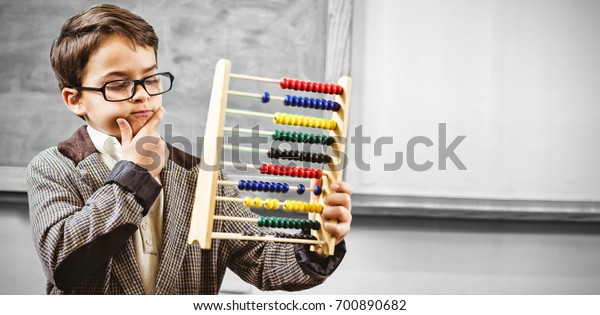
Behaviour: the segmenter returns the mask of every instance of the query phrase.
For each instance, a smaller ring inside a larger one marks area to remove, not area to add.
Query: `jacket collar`
[[[86,158],[92,154],[98,152],[91,139],[87,131],[86,126],[82,126],[68,139],[59,143],[58,146],[58,151],[71,160],[77,165]],[[167,147],[169,151],[169,158],[176,164],[188,170],[199,164],[200,159],[194,156],[176,148],[167,143]]]

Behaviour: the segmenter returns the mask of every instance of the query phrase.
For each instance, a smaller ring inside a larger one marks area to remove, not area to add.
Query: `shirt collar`
[[[87,130],[91,140],[97,150],[102,154],[110,156],[116,162],[122,160],[122,147],[119,141],[114,137],[101,132],[88,125]]]

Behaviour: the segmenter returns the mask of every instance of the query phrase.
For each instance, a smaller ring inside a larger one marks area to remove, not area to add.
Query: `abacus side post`
[[[192,213],[190,229],[188,237],[188,244],[195,244],[199,243],[202,249],[210,249],[211,247],[213,226],[217,192],[218,187],[217,183],[220,165],[225,115],[225,110],[227,103],[227,92],[229,88],[229,77],[231,66],[230,61],[222,59],[218,62],[215,71],[209,109],[206,119],[206,127],[204,137],[204,142],[200,166],[195,191],[194,203]]]
[[[346,140],[348,128],[350,99],[351,95],[352,78],[345,76],[338,80],[338,85],[343,86],[344,92],[340,95],[336,95],[335,100],[341,106],[339,111],[333,113],[331,119],[337,122],[337,126],[334,130],[330,131],[329,136],[334,137],[336,140],[332,147],[332,161],[329,163],[330,175],[322,177],[322,182],[323,192],[319,198],[319,202],[323,203],[323,199],[328,195],[332,193],[330,186],[334,183],[338,182],[342,180],[345,165],[346,149]],[[336,239],[326,232],[323,227],[315,232],[317,239],[326,242],[322,247],[325,254],[329,255],[333,255],[336,242]],[[317,213],[316,218],[323,225],[323,219],[321,215]]]

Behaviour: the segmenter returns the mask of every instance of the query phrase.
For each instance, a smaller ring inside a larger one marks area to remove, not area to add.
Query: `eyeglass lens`
[[[122,100],[131,98],[135,93],[134,86],[135,82],[128,80],[118,80],[106,84],[105,89],[105,95],[107,100]],[[171,85],[171,77],[167,74],[157,74],[147,78],[143,81],[143,85],[148,94],[152,96],[164,93],[170,89]]]

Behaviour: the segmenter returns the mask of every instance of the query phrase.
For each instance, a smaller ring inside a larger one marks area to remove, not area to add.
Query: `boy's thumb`
[[[122,145],[130,143],[132,139],[132,131],[131,127],[127,121],[128,120],[126,120],[122,118],[118,118],[116,121],[119,126],[121,135],[121,143]]]

